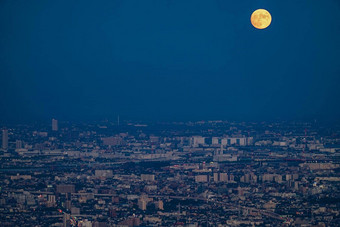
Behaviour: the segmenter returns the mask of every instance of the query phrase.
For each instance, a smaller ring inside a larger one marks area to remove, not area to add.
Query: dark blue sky
[[[14,121],[57,118],[63,120],[113,118],[120,114],[123,119],[187,120],[206,119],[286,119],[321,118],[339,120],[340,112],[340,0],[287,0],[283,1],[263,0],[121,0],[57,0],[1,0],[0,8],[0,119]],[[266,30],[257,30],[251,27],[250,14],[258,8],[266,8],[272,15],[272,24]]]

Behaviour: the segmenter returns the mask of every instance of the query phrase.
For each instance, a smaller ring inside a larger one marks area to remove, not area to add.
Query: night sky
[[[119,113],[122,120],[212,120],[217,119],[234,120],[317,119],[340,120],[340,0],[162,0],[57,0],[0,0],[0,120],[5,121],[14,121],[49,119],[53,117],[62,120],[115,119]],[[274,21],[267,29],[257,30],[250,24],[250,15],[258,8],[268,9]]]

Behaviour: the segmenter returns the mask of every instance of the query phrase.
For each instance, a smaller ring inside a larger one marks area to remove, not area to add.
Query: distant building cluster
[[[129,122],[121,122],[65,123],[54,119],[49,124],[38,128],[32,125],[7,126],[2,128],[2,141],[0,153],[0,211],[1,226],[84,226],[88,227],[107,226],[261,226],[337,226],[340,219],[340,165],[339,161],[340,143],[340,130],[336,127],[332,128],[308,122],[280,122],[270,123],[213,121],[183,122],[145,124]]]

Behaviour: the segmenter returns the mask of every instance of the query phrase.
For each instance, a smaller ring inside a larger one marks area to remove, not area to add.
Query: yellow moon
[[[254,11],[251,16],[251,22],[254,27],[258,29],[264,29],[268,27],[271,23],[272,19],[271,15],[267,10],[263,9],[258,9]]]

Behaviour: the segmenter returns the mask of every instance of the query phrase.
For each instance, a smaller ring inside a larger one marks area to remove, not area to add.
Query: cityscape
[[[60,0],[0,0],[0,227],[250,227],[340,227],[340,0]]]
[[[340,127],[325,126],[317,122],[244,122],[210,121],[159,123],[119,122],[119,117],[116,122],[106,120],[101,122],[81,123],[60,122],[53,118],[50,124],[10,126],[2,129],[2,147],[0,159],[1,171],[0,204],[1,226],[162,226],[338,226],[340,218],[340,164],[339,160],[340,144]]]

